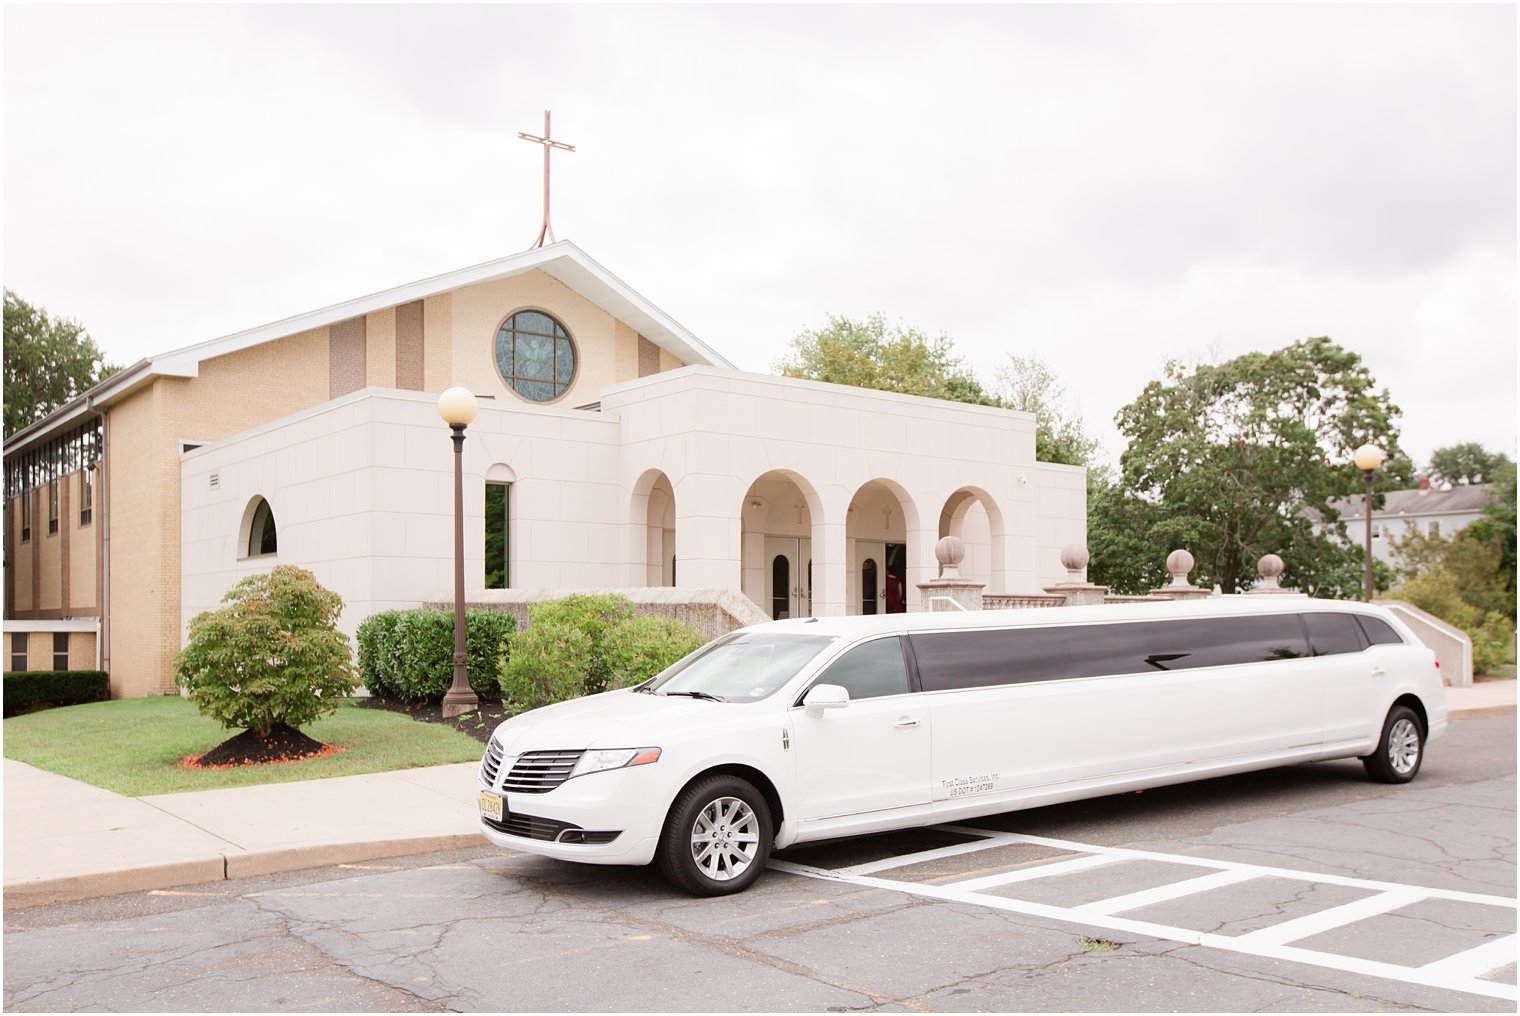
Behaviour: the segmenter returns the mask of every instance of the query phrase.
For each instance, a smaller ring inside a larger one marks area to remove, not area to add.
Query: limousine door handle
[[[895,728],[912,728],[920,726],[920,720],[904,716],[899,718],[894,725]]]
[[[1374,677],[1381,677],[1386,676],[1386,670],[1382,667],[1373,667],[1370,674]]]

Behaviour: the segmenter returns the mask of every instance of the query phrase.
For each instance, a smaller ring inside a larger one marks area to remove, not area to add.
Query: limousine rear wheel
[[[1361,759],[1369,776],[1376,781],[1388,783],[1406,783],[1413,779],[1419,770],[1423,758],[1424,730],[1418,715],[1407,706],[1395,706],[1386,718],[1378,745],[1372,754]]]
[[[764,796],[748,782],[735,776],[717,775],[696,781],[678,796],[670,811],[656,857],[661,873],[676,887],[697,896],[715,896],[741,892],[758,878],[768,859],[773,835],[772,817]]]

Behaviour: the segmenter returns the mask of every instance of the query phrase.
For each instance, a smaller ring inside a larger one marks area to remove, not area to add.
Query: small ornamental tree
[[[311,571],[283,564],[268,573],[246,576],[223,599],[223,608],[199,614],[190,622],[188,644],[178,657],[177,681],[202,713],[230,728],[244,728],[264,738],[278,725],[298,728],[336,710],[339,699],[353,692],[359,682],[351,660],[348,639],[335,624],[343,606],[340,596],[320,586]]]

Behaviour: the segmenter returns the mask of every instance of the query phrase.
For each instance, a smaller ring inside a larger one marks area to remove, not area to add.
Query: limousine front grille
[[[481,764],[481,780],[487,786],[493,786],[501,765],[504,753],[501,745],[493,735],[489,740]]]
[[[502,789],[515,793],[536,794],[549,792],[565,782],[584,751],[580,750],[528,751],[518,757],[502,783]]]
[[[563,832],[581,829],[574,824],[515,812],[510,812],[502,823],[488,818],[481,819],[486,825],[498,831],[509,835],[538,840],[556,841]]]

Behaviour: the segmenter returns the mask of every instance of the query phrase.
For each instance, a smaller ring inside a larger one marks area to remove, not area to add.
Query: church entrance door
[[[810,616],[812,612],[811,541],[805,538],[766,536],[765,541],[767,566],[765,570],[766,588],[766,601],[773,619],[781,619]]]

